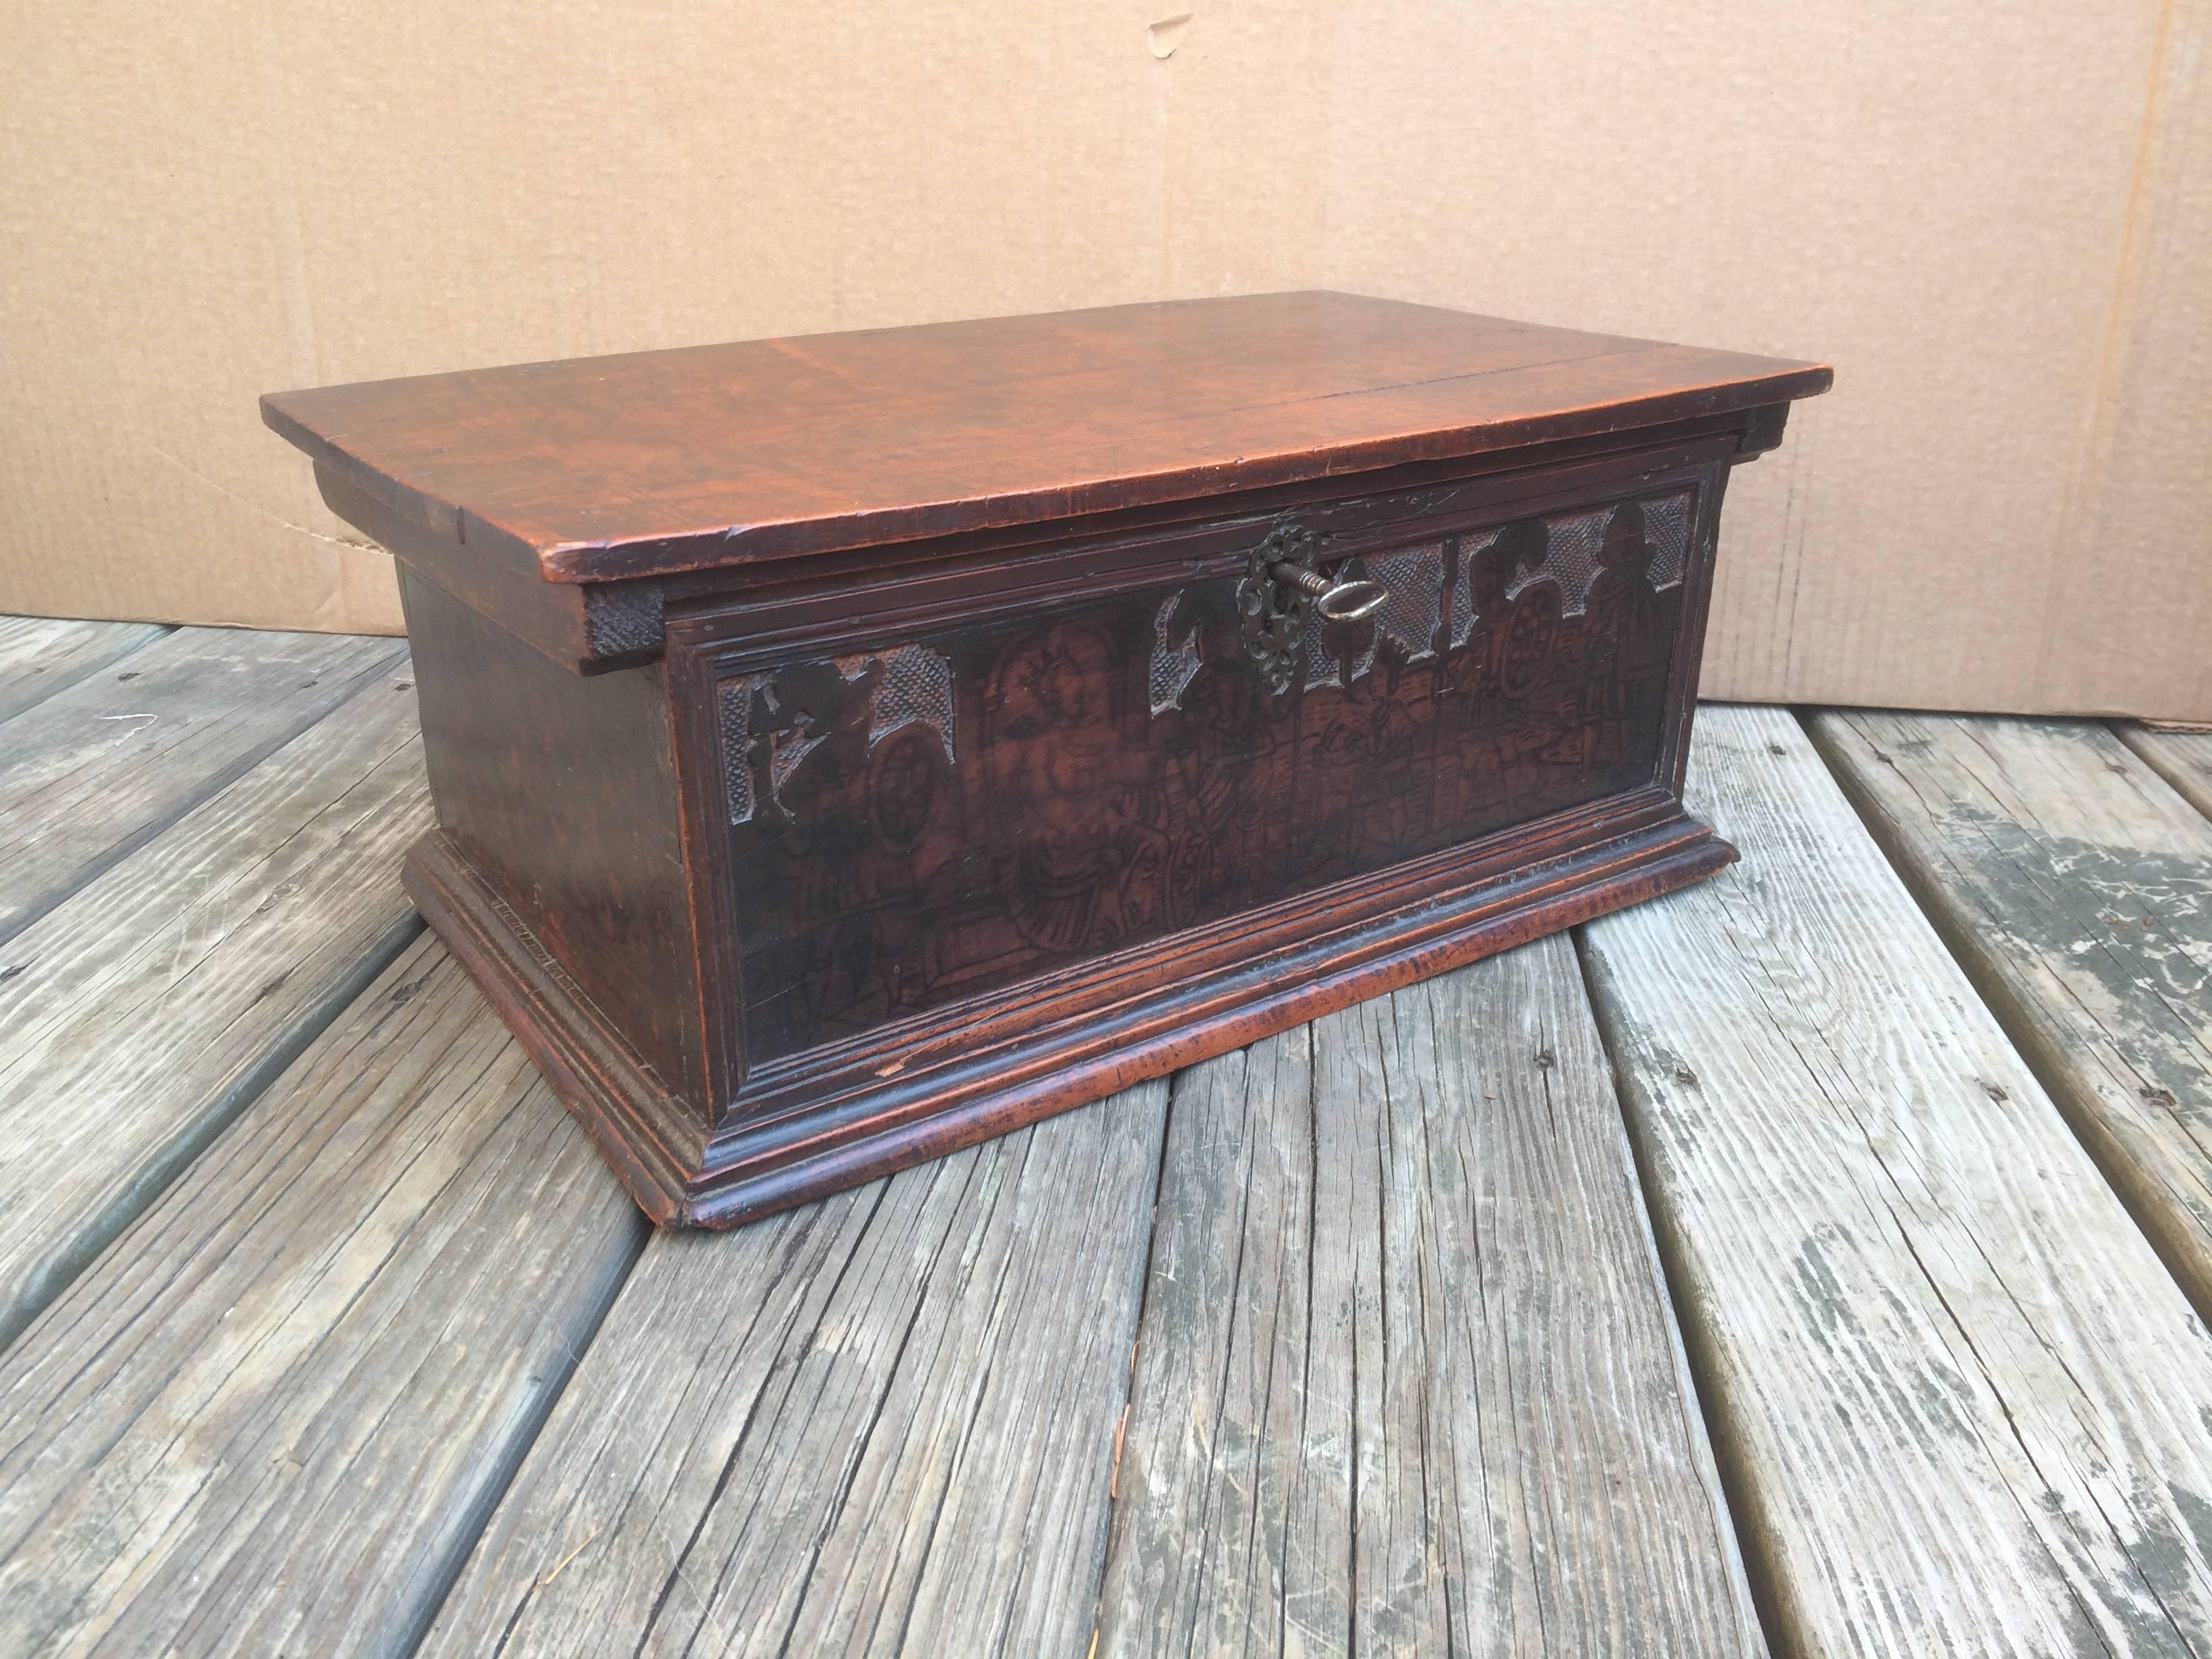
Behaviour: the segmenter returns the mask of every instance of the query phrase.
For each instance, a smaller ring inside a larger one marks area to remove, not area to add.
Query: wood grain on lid
[[[1527,325],[1416,305],[1326,292],[1164,303],[689,348],[456,373],[276,394],[262,400],[267,423],[330,468],[416,520],[466,540],[520,544],[553,581],[590,581],[674,572],[1054,520],[1732,411],[1824,391],[1831,371],[1811,364]]]

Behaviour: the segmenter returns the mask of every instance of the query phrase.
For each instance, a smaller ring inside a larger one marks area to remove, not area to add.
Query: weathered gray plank
[[[2175,790],[2208,817],[2212,817],[2212,732],[2160,732],[2134,722],[2121,722],[2115,730],[2127,745],[2162,775]]]
[[[447,1655],[633,1653],[1081,1655],[1091,1630],[1114,1453],[1156,1184],[1167,1088],[1158,1083],[867,1188],[717,1237],[655,1237],[446,1605],[423,1651]]]
[[[1745,862],[1700,888],[1590,924],[1583,933],[1596,1005],[1623,1081],[1650,1206],[1717,1431],[1747,1553],[1788,1640],[1807,1654],[2204,1654],[2212,1644],[2212,1339],[1863,828],[1794,718],[1774,709],[1707,708],[1691,766],[1692,803],[1741,848]]]
[[[1571,944],[1557,937],[1334,1016],[1178,1077],[1101,1615],[1101,1654],[1348,1653],[1744,1655],[1765,1651],[1640,1203],[1623,1125]]]
[[[458,967],[426,936],[408,951],[40,1318],[0,1364],[0,1651],[10,1654],[404,1654],[412,1644],[635,1255],[643,1223]]]
[[[1817,716],[1812,731],[1886,849],[2200,1310],[2212,1310],[2212,824],[2100,723],[1841,713]]]
[[[3,1346],[412,936],[419,925],[398,878],[401,852],[431,822],[410,678],[404,659],[332,712],[0,947],[0,1346]]]
[[[80,621],[0,615],[0,721],[3,721],[96,672],[169,631],[158,624]]]
[[[96,673],[9,720],[0,741],[0,942],[201,799],[206,798],[398,659],[404,649],[399,641],[185,628],[143,647],[113,674]]]

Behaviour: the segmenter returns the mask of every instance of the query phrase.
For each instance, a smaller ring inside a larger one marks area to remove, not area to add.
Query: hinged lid
[[[549,581],[592,584],[1014,526],[1623,430],[1777,404],[1826,390],[1832,371],[1815,365],[1528,325],[1401,302],[1316,292],[1154,304],[665,350],[402,379],[271,395],[262,399],[266,422],[337,476],[415,524],[462,543],[502,542],[527,550]]]

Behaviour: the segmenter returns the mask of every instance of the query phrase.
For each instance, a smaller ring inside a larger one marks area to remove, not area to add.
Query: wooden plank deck
[[[0,1033],[0,1343],[4,1343],[337,1014],[421,927],[398,881],[398,857],[430,821],[413,701],[402,666],[374,678],[329,714],[0,946],[5,1020]],[[57,1111],[64,1101],[100,1102],[98,1111]]]
[[[2212,740],[2077,723],[1706,709],[1692,787],[1746,860],[1708,885],[1350,1010],[1081,1112],[722,1237],[651,1236],[459,969],[411,918],[394,860],[428,813],[399,642],[0,620],[0,1653],[483,1653],[2212,1655],[2211,1203]]]
[[[2212,1315],[2212,823],[2102,724],[1849,713],[1820,715],[1813,729],[1863,814],[1953,948],[2199,1310]]]
[[[131,653],[121,667],[89,675],[9,720],[0,756],[0,943],[304,729],[405,655],[399,641],[326,635],[261,634],[195,628],[177,629]]]
[[[0,722],[6,720],[170,631],[167,627],[152,624],[87,622],[35,617],[0,617]]]
[[[0,1638],[12,1652],[404,1653],[416,1641],[637,1253],[644,1226],[457,966],[426,936],[395,963],[0,1358]]]
[[[1758,1654],[1759,1632],[1691,1384],[1676,1342],[1612,1085],[1570,941],[1558,937],[1328,1018],[1182,1074],[1176,1088],[1100,1619],[1102,1654],[1302,1652]]]
[[[1154,1083],[1090,1113],[1072,1115],[722,1237],[655,1236],[432,1632],[429,1653],[788,1652],[1069,1653],[1088,1642],[1167,1104],[1167,1087]]]
[[[2121,723],[2115,730],[2123,741],[2203,812],[2212,813],[2212,732],[2184,732],[2159,730],[2133,723]]]
[[[1590,925],[1584,943],[1692,1353],[1699,1356],[1744,1541],[1786,1648],[1847,1653],[2200,1653],[2211,1650],[2212,1338],[1850,806],[1796,720],[1784,711],[1714,708],[1699,722],[1691,802],[1745,854],[1726,879]]]

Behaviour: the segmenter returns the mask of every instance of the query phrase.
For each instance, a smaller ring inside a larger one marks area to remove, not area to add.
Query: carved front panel
[[[1310,628],[1280,691],[1247,653],[1231,575],[731,676],[718,686],[732,873],[750,1054],[756,1062],[1083,958],[1249,908],[1651,781],[1658,760],[1696,497],[1685,490],[1518,520],[1373,553],[1341,570],[1385,585],[1389,599],[1368,620]]]

